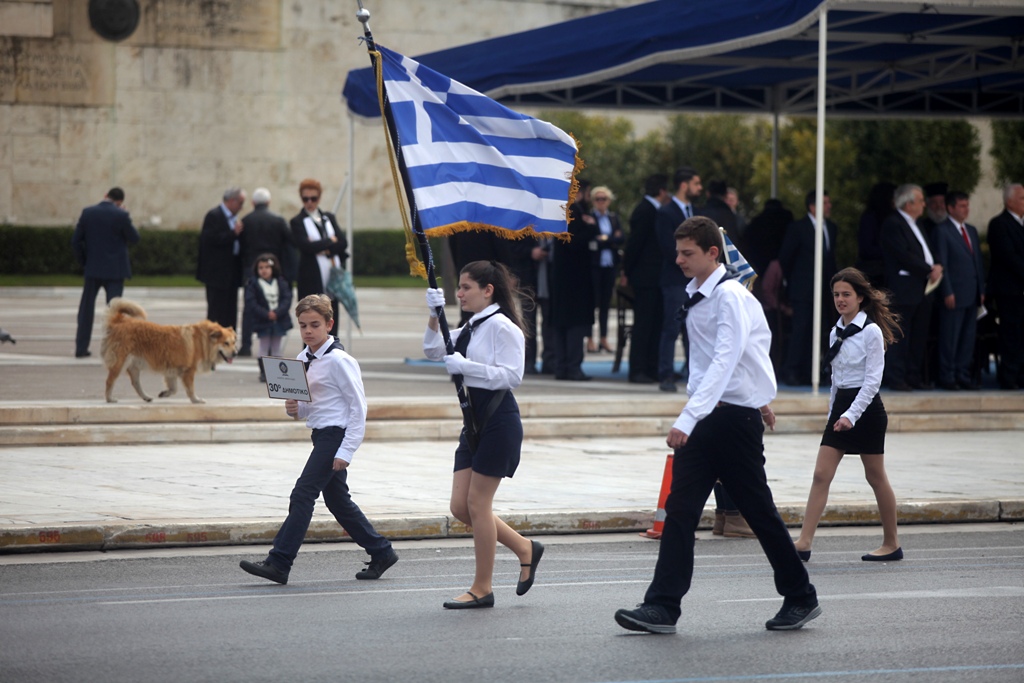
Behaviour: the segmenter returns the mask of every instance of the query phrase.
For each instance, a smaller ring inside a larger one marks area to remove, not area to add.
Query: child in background
[[[288,282],[283,278],[277,257],[269,253],[265,253],[258,256],[253,266],[253,271],[256,276],[248,281],[244,295],[245,310],[253,317],[253,329],[259,341],[258,360],[260,369],[259,382],[265,382],[263,356],[279,356],[282,350],[284,338],[288,330],[292,328],[289,312],[292,298],[291,288]]]

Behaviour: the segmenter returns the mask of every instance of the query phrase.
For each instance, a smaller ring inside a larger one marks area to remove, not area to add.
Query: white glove
[[[460,352],[455,352],[454,354],[445,356],[444,359],[448,373],[451,375],[458,374],[465,374],[464,369],[469,362]]]
[[[443,308],[445,305],[445,298],[443,290],[439,288],[434,289],[428,288],[426,291],[426,301],[430,313],[430,317],[437,317],[437,308],[439,307]]]

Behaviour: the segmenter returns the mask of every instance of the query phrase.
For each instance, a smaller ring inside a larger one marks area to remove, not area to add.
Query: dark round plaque
[[[126,39],[134,32],[138,25],[140,17],[139,6],[137,0],[89,0],[89,17],[92,28],[103,38],[113,41],[120,41]]]

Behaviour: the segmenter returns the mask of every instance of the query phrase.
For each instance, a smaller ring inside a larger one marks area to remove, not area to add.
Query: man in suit
[[[207,319],[226,327],[236,329],[238,314],[238,290],[242,283],[243,222],[237,216],[246,199],[246,193],[240,188],[232,187],[225,191],[221,203],[205,214],[201,230],[196,278],[205,285],[207,304]]]
[[[667,392],[677,392],[674,359],[676,341],[682,334],[677,314],[685,298],[685,289],[689,280],[675,263],[676,255],[675,231],[686,219],[696,215],[692,202],[700,197],[703,189],[701,178],[692,167],[680,167],[673,176],[674,195],[657,210],[655,228],[656,236],[662,256],[659,280],[662,289],[663,311],[662,329],[660,333],[658,370],[659,390]]]
[[[935,227],[946,220],[947,216],[945,196],[948,190],[948,183],[939,181],[927,184],[923,188],[925,199],[925,210],[916,222],[926,240],[930,240]]]
[[[102,201],[83,210],[72,237],[71,244],[77,260],[84,268],[84,283],[78,314],[75,347],[75,358],[90,357],[89,345],[94,321],[95,300],[101,286],[104,290],[107,303],[123,294],[124,280],[131,277],[128,246],[138,243],[140,235],[132,223],[128,212],[123,209],[125,194],[119,186],[110,189]]]
[[[663,174],[653,174],[645,180],[643,198],[634,209],[629,220],[630,230],[624,250],[623,265],[623,283],[631,288],[633,293],[633,320],[629,352],[629,382],[653,384],[658,378],[658,351],[662,326],[662,294],[659,279],[662,257],[655,233],[655,227],[658,209],[668,201],[667,176]]]
[[[810,384],[812,379],[811,359],[813,332],[815,257],[816,234],[818,227],[816,216],[816,190],[811,190],[805,197],[806,215],[788,226],[778,258],[786,283],[787,298],[792,309],[792,324],[783,367],[783,381],[790,385]],[[823,233],[822,272],[822,307],[821,332],[828,330],[835,316],[826,312],[833,312],[830,281],[837,271],[835,249],[838,232],[836,224],[830,221],[831,201],[826,190],[823,199],[823,209],[826,229]],[[818,341],[821,346],[827,345],[828,334],[821,334]]]
[[[728,187],[726,181],[714,180],[709,182],[707,194],[708,198],[704,205],[696,210],[696,214],[711,218],[720,228],[724,228],[735,244],[738,238],[738,221],[737,216],[726,201]]]
[[[939,288],[942,306],[939,310],[939,386],[946,390],[975,389],[980,387],[972,380],[971,367],[975,344],[977,309],[984,303],[984,277],[979,238],[975,227],[965,223],[969,212],[969,199],[966,193],[953,191],[945,194],[947,218],[933,229],[931,242],[936,261],[943,266],[944,276]]]
[[[1014,390],[1024,387],[1024,186],[1019,183],[1006,184],[1003,191],[1004,211],[990,221],[987,234],[990,251],[989,295],[995,302],[998,318],[998,343],[999,357],[998,376],[1001,389]]]
[[[929,387],[924,384],[922,372],[926,356],[926,348],[933,296],[925,293],[925,286],[942,278],[943,268],[935,259],[916,221],[924,211],[924,195],[920,185],[906,184],[897,188],[894,194],[894,202],[897,210],[883,221],[881,229],[886,282],[892,294],[893,307],[899,315],[902,338],[887,348],[883,378],[889,388],[898,391],[907,391]]]
[[[286,220],[281,216],[268,210],[271,199],[269,190],[261,187],[254,190],[252,199],[254,208],[243,220],[245,231],[244,251],[242,259],[243,267],[243,282],[247,283],[251,278],[256,277],[253,268],[257,257],[268,252],[277,257],[282,273],[290,283],[294,280],[293,236]],[[253,330],[253,321],[250,314],[243,310],[240,356],[251,356],[251,345]]]

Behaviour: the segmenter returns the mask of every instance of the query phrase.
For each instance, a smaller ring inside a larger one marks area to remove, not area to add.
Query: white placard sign
[[[269,397],[279,399],[292,399],[306,402],[310,402],[311,398],[305,372],[305,365],[301,360],[266,356],[262,358]]]

